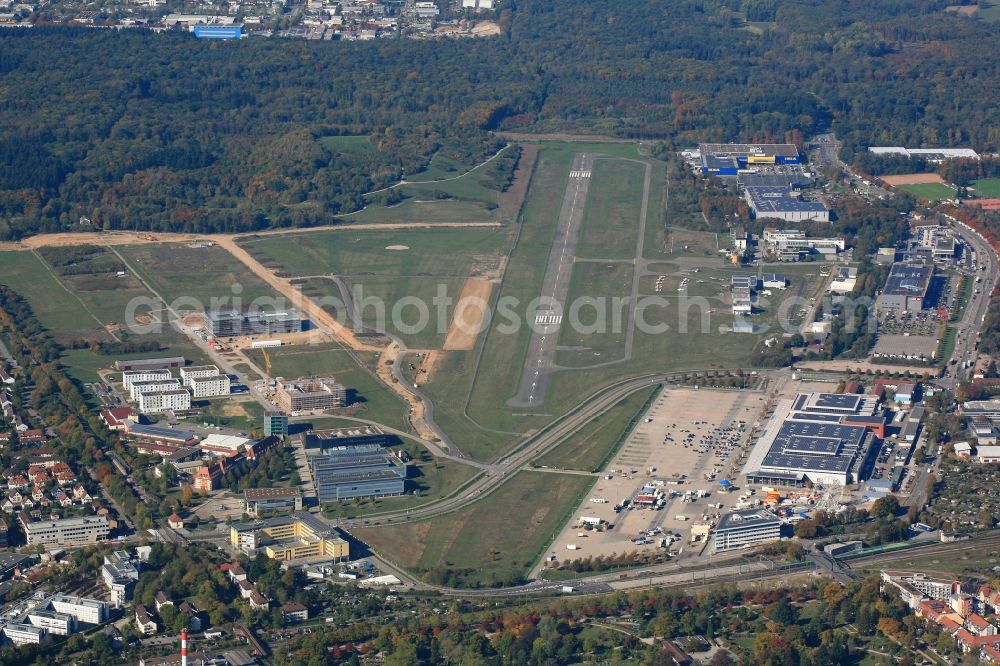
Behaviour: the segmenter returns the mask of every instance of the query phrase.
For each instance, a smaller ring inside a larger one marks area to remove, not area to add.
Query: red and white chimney
[[[187,666],[188,663],[187,658],[187,630],[183,629],[181,633],[181,666]]]

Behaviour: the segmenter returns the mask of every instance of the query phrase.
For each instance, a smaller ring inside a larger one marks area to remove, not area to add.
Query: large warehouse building
[[[228,311],[212,311],[206,313],[205,322],[208,329],[215,337],[230,337],[244,335],[263,335],[300,332],[302,328],[302,319],[298,312],[265,312],[257,310],[248,312]]]
[[[406,465],[391,456],[376,444],[366,444],[325,450],[323,454],[309,457],[309,462],[319,503],[324,503],[356,498],[401,495],[405,492]]]
[[[909,312],[918,312],[924,309],[934,269],[930,266],[894,263],[882,292],[877,298],[876,303],[877,310],[882,311],[895,310]]]
[[[780,400],[764,432],[753,448],[744,469],[744,475],[750,484],[801,487],[810,482],[815,484],[844,485],[860,481],[872,465],[871,456],[878,448],[873,446],[877,433],[884,432],[885,418],[877,397],[872,395],[808,393],[797,395],[794,400]]]
[[[740,169],[756,165],[799,164],[800,160],[797,148],[791,144],[699,144],[701,165],[700,169],[703,174],[722,176],[737,176]]]
[[[980,159],[979,155],[974,150],[965,148],[950,148],[909,149],[904,147],[869,147],[869,152],[881,155],[897,155],[901,156],[922,158],[928,162],[937,163],[942,162],[947,159],[957,158],[974,159]]]
[[[823,203],[802,199],[798,192],[788,187],[778,186],[749,186],[744,189],[744,196],[755,217],[759,219],[779,219],[792,222],[811,221],[830,222],[830,211]]]

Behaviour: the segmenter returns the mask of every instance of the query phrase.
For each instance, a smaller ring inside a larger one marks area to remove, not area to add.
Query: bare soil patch
[[[443,346],[443,350],[470,350],[474,348],[488,305],[493,286],[492,282],[483,278],[471,277],[465,283]]]
[[[923,174],[907,174],[878,177],[884,182],[892,186],[901,185],[912,184],[945,183],[939,174],[933,173],[927,173]]]

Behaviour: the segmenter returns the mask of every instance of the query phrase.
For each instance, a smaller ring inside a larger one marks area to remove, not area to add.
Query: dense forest
[[[0,239],[71,227],[207,231],[321,223],[362,205],[361,194],[420,170],[442,148],[470,163],[493,153],[501,143],[492,130],[581,131],[663,140],[669,147],[704,140],[770,140],[831,126],[843,140],[848,161],[869,145],[960,145],[995,151],[1000,145],[1000,64],[995,57],[998,25],[945,12],[946,0],[852,0],[830,3],[813,0],[639,0],[623,3],[583,0],[571,4],[522,0],[505,4],[502,36],[481,40],[381,40],[371,43],[314,43],[254,38],[234,43],[204,43],[187,34],[44,27],[0,33]],[[369,136],[369,150],[348,150],[330,136]]]

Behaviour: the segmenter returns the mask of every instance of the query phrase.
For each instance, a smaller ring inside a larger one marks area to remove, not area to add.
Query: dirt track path
[[[63,232],[31,236],[20,241],[8,242],[0,242],[0,251],[29,251],[44,247],[86,244],[123,245],[208,241],[221,242],[226,239],[232,240],[257,236],[271,236],[312,233],[330,231],[363,231],[423,229],[438,228],[494,228],[504,226],[498,222],[481,222],[449,223],[397,223],[375,224],[348,224],[301,228],[272,229],[238,234],[151,232],[114,231],[110,232]]]

